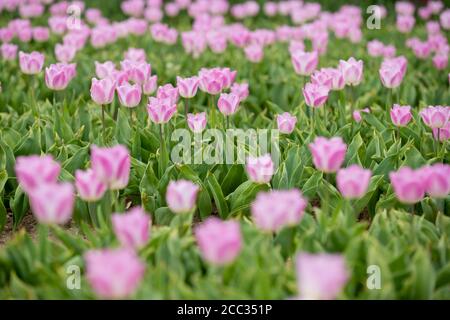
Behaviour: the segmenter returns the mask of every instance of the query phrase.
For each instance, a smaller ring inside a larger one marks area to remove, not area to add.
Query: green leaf
[[[219,215],[223,218],[227,218],[229,213],[229,209],[228,208],[227,203],[223,195],[223,193],[218,182],[216,178],[213,174],[209,172],[207,175],[206,180],[208,186],[208,190],[210,191],[213,196]]]
[[[314,198],[317,193],[319,185],[323,177],[323,173],[319,171],[315,171],[313,175],[309,178],[303,186],[302,191],[305,196],[310,199]]]

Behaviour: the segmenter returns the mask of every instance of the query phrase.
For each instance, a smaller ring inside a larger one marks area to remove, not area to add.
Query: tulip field
[[[282,0],[278,1],[212,0],[95,0],[75,1],[37,0],[0,0],[0,299],[274,299],[278,300],[419,299],[450,299],[450,71],[450,5],[448,1],[336,1]]]

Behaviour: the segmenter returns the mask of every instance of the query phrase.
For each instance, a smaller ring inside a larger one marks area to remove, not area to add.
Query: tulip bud
[[[322,171],[326,173],[330,173],[335,172],[340,168],[345,158],[347,147],[346,145],[340,137],[334,137],[329,139],[322,137],[317,137],[314,142],[309,144],[309,148],[312,154],[314,164],[317,169]]]
[[[111,78],[106,78],[99,80],[93,77],[90,91],[92,100],[99,105],[106,105],[112,103],[114,99],[114,95],[116,87],[115,81]]]
[[[367,191],[369,184],[371,176],[371,171],[364,169],[357,165],[352,165],[345,169],[340,169],[337,174],[336,179],[338,188],[343,197],[349,199],[358,199],[363,197]]]
[[[85,254],[86,268],[86,276],[88,281],[96,294],[102,298],[113,299],[118,299],[127,297],[134,293],[143,278],[145,271],[145,265],[132,250],[124,248],[122,249],[113,249],[91,250]]]
[[[194,114],[190,114],[192,113],[187,114],[187,122],[190,129],[195,133],[199,133],[203,131],[205,129],[207,121],[206,118],[206,112],[200,112],[202,113]]]
[[[268,192],[260,192],[254,201],[251,206],[251,212],[253,220],[258,227],[262,230],[276,232],[287,226],[292,226],[298,224],[303,217],[307,202],[300,191],[296,189],[290,190],[275,190]]]
[[[397,104],[394,104],[394,105],[390,112],[391,119],[394,125],[398,127],[403,127],[407,125],[411,120],[412,119],[411,108],[410,106],[401,106]]]
[[[269,154],[259,157],[253,157],[249,156],[247,159],[246,171],[251,181],[255,183],[262,184],[269,183],[273,175],[274,171],[274,165],[272,160]]]
[[[166,201],[169,207],[172,212],[182,214],[190,212],[195,209],[197,194],[199,190],[198,186],[190,181],[186,180],[179,180],[177,181],[171,181],[167,188],[166,197]]]
[[[142,247],[148,242],[151,220],[149,215],[145,213],[143,209],[139,207],[135,207],[124,214],[115,213],[111,217],[115,235],[119,240],[122,246],[135,249],[138,249]]]
[[[363,74],[363,62],[362,60],[358,60],[358,61],[352,57],[350,59],[346,61],[344,60],[340,60],[339,67],[339,68],[343,75],[344,80],[346,84],[346,85],[355,86],[360,84],[362,80]]]
[[[277,116],[277,122],[278,130],[282,133],[286,134],[290,134],[294,131],[297,120],[297,118],[286,111],[285,113],[278,115]]]
[[[42,184],[37,188],[32,191],[29,195],[31,209],[37,220],[43,224],[64,224],[68,222],[72,215],[74,204],[74,195],[73,186],[69,183],[48,183],[46,184]]]
[[[408,167],[404,167],[395,172],[391,172],[389,176],[395,193],[400,202],[408,204],[413,204],[422,200],[424,196],[425,190],[423,176],[419,170],[413,170]]]
[[[31,156],[21,156],[16,159],[15,170],[17,178],[21,187],[25,192],[30,193],[44,184],[49,184],[56,183],[61,170],[61,165],[53,160],[52,156],[48,155],[42,156],[33,155]]]
[[[32,75],[40,73],[43,67],[45,58],[44,55],[36,51],[28,54],[21,51],[19,53],[19,62],[21,71],[25,74]]]
[[[161,124],[166,123],[171,119],[177,110],[176,104],[172,104],[171,99],[161,99],[153,97],[149,97],[149,102],[147,106],[147,110],[151,121],[157,124]]]
[[[125,83],[125,84],[118,86],[117,85],[117,89],[119,100],[122,106],[130,108],[133,108],[140,104],[141,98],[142,93],[141,86],[137,84],[132,85],[128,83]]]
[[[349,273],[343,256],[336,254],[331,254],[321,253],[317,254],[303,253],[299,253],[296,260],[297,278],[297,285],[299,292],[299,298],[305,300],[317,299],[328,300],[335,299],[343,289],[349,278]]]
[[[126,147],[119,145],[108,148],[101,148],[94,145],[91,149],[91,167],[98,179],[107,185],[110,190],[119,190],[124,188],[127,186],[129,179],[131,162],[129,153]]]
[[[100,200],[103,196],[107,189],[107,185],[100,181],[92,169],[89,169],[85,171],[77,170],[75,173],[75,185],[78,193],[81,199],[88,202],[94,202]]]
[[[177,85],[178,91],[180,96],[184,98],[192,98],[196,95],[199,85],[199,78],[194,76],[194,77],[189,78],[185,78],[177,77]]]
[[[214,265],[225,265],[229,264],[235,260],[242,248],[242,238],[239,223],[231,220],[223,221],[215,217],[211,217],[195,228],[195,236],[203,259]]]
[[[218,101],[218,107],[221,113],[227,116],[234,114],[237,110],[239,106],[240,101],[238,96],[232,93],[226,94],[228,93],[222,93],[219,98]]]

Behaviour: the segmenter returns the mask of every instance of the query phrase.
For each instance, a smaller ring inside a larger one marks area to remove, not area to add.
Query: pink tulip
[[[413,204],[422,200],[424,196],[425,190],[424,182],[422,173],[418,170],[413,170],[408,167],[403,167],[396,172],[391,172],[389,176],[395,193],[400,202],[408,204]]]
[[[340,60],[339,66],[340,72],[341,70],[346,85],[355,86],[360,84],[362,80],[363,74],[363,61],[361,60],[355,60],[355,58],[351,57],[350,59],[346,61],[344,60]]]
[[[311,75],[313,72],[317,67],[319,58],[318,57],[318,53],[314,51],[315,52],[305,52],[297,51],[291,55],[291,60],[294,67],[295,72],[300,75],[305,76]]]
[[[450,139],[450,121],[442,128],[436,128],[432,129],[433,133],[434,139],[438,141],[445,141],[449,139]]]
[[[99,105],[104,105],[112,103],[114,99],[114,95],[116,87],[115,81],[113,79],[109,78],[98,80],[96,78],[92,78],[92,80],[90,92],[92,100]]]
[[[401,83],[403,79],[404,75],[404,73],[403,73],[400,65],[384,64],[383,63],[379,71],[380,78],[382,83],[385,87],[390,89],[397,88]]]
[[[150,77],[151,73],[151,65],[145,62],[138,62],[130,60],[125,60],[121,62],[121,66],[123,72],[124,70],[128,75],[128,79],[133,82],[137,84],[142,84]]]
[[[45,68],[45,82],[48,88],[52,90],[59,91],[66,89],[71,79],[70,68],[67,64],[62,63],[60,64],[53,64],[49,67]]]
[[[336,299],[349,279],[349,273],[343,256],[336,254],[318,253],[320,254],[299,253],[296,260],[297,280],[297,285],[299,292],[299,298],[303,300],[313,300],[317,299],[326,300]]]
[[[447,9],[441,13],[440,17],[440,21],[442,28],[446,30],[450,30],[450,9]]]
[[[219,98],[218,101],[218,107],[221,113],[227,116],[234,114],[237,110],[239,106],[240,100],[238,96],[232,93],[226,94],[228,93],[222,93]]]
[[[71,62],[74,58],[76,54],[76,48],[72,46],[64,45],[60,44],[56,44],[55,49],[55,55],[58,61],[60,62],[67,63]]]
[[[103,63],[102,63],[95,61],[95,66],[96,74],[99,79],[103,79],[108,77],[112,77],[115,73],[117,71],[116,68],[115,64],[111,61],[107,61]]]
[[[231,220],[223,221],[215,217],[211,217],[199,225],[195,229],[195,236],[203,259],[214,265],[227,265],[234,261],[240,252],[242,247],[242,238],[239,223]]]
[[[323,137],[316,137],[313,143],[309,143],[309,148],[311,152],[313,158],[313,162],[316,168],[326,173],[332,173],[337,171],[341,166],[344,161],[347,148],[346,144],[343,142],[342,138],[338,137],[334,137],[330,139]]]
[[[303,95],[305,99],[305,103],[310,107],[318,108],[324,105],[326,102],[328,98],[329,90],[327,87],[320,85],[309,83],[307,83],[303,89]]]
[[[175,213],[180,214],[188,213],[194,210],[196,205],[197,194],[199,190],[199,186],[188,180],[179,180],[177,181],[170,181],[170,182],[167,188],[166,197],[166,201],[170,210]]]
[[[152,75],[154,76],[151,76],[146,80],[142,86],[142,88],[144,95],[149,95],[153,94],[156,90],[157,86],[157,75]]]
[[[108,186],[101,181],[100,181],[96,175],[96,173],[91,169],[85,171],[77,170],[75,173],[75,186],[77,190],[79,197],[83,200],[89,202],[95,202],[101,199],[105,193]]]
[[[33,35],[33,39],[38,42],[47,42],[50,36],[50,32],[48,28],[44,27],[36,27],[32,29]]]
[[[93,145],[91,149],[91,167],[98,179],[108,185],[109,190],[119,190],[124,188],[127,186],[129,179],[131,162],[130,155],[126,147],[119,145],[108,148],[101,148]]]
[[[262,61],[264,56],[264,50],[262,46],[257,44],[252,44],[248,46],[244,49],[244,50],[247,60],[253,63],[258,63]]]
[[[128,108],[133,108],[139,105],[139,104],[141,100],[142,90],[140,85],[136,84],[132,85],[128,83],[126,83],[122,85],[116,87],[119,99],[121,105]]]
[[[297,120],[297,118],[286,111],[285,113],[277,115],[277,123],[278,129],[281,133],[286,134],[290,134],[294,131]]]
[[[157,124],[163,124],[168,122],[173,116],[177,110],[177,105],[172,103],[170,99],[166,98],[167,99],[162,99],[153,97],[149,97],[149,102],[147,106],[147,110],[151,121]]]
[[[251,206],[251,212],[253,220],[258,227],[263,230],[266,231],[276,232],[287,226],[297,225],[304,215],[304,211],[307,205],[307,202],[300,191],[296,189],[290,190],[275,190],[268,192],[260,192],[254,201]]]
[[[415,19],[413,16],[407,15],[399,15],[401,16],[397,16],[396,25],[398,30],[402,33],[407,33],[411,32],[414,27],[415,23]]]
[[[256,157],[248,156],[247,161],[246,170],[249,177],[252,182],[260,184],[264,184],[269,183],[273,175],[274,171],[274,165],[272,160],[270,154],[267,154],[260,157]]]
[[[415,8],[413,4],[409,2],[405,1],[399,1],[395,3],[395,10],[398,15],[414,15]]]
[[[430,197],[437,198],[446,198],[450,191],[450,165],[446,164],[439,164],[439,163],[431,166],[423,167],[421,170],[424,181],[425,186],[425,190]]]
[[[135,249],[138,249],[142,247],[148,242],[151,222],[150,216],[140,207],[136,207],[129,210],[127,213],[123,214],[116,213],[111,216],[112,223],[115,234],[122,246]]]
[[[96,294],[102,298],[115,299],[126,298],[135,292],[139,285],[145,273],[145,265],[132,250],[125,248],[120,249],[111,249],[91,250],[86,253],[84,257],[86,262],[86,276],[88,281]]]
[[[230,89],[230,92],[238,96],[240,101],[244,101],[249,95],[249,87],[248,83],[240,83],[242,84],[237,83],[233,83],[233,84]]]
[[[347,199],[358,199],[363,197],[367,191],[371,176],[371,170],[364,169],[357,165],[352,165],[345,169],[340,169],[337,173],[336,179],[338,188],[343,197]]]
[[[431,48],[428,42],[416,41],[412,46],[412,48],[413,52],[417,58],[422,59],[427,59],[431,53]]]
[[[199,86],[202,91],[212,95],[216,95],[220,93],[224,89],[226,80],[224,74],[218,69],[202,69],[199,73],[200,82]]]
[[[159,87],[157,91],[157,98],[160,99],[167,99],[169,100],[171,104],[177,104],[179,97],[178,88],[175,87],[171,84],[169,83]]]
[[[31,210],[39,222],[43,224],[64,224],[68,222],[72,215],[75,200],[73,186],[69,183],[43,183],[29,194]]]
[[[448,122],[450,118],[450,107],[438,106],[430,106],[426,108],[421,110],[419,114],[426,125],[432,129],[445,127]]]
[[[195,76],[190,78],[185,78],[177,77],[177,86],[179,95],[184,98],[193,98],[197,93],[200,81],[198,77]]]
[[[190,129],[195,133],[199,133],[203,131],[205,129],[207,121],[206,118],[206,112],[200,112],[202,113],[194,114],[190,114],[192,113],[187,114],[187,122]]]
[[[383,43],[378,40],[373,40],[368,42],[367,47],[368,54],[373,57],[378,57],[383,55],[384,45]]]
[[[407,125],[411,120],[412,119],[411,108],[410,106],[401,106],[397,104],[394,104],[394,105],[390,112],[391,119],[394,125],[398,127],[403,127]]]
[[[333,86],[333,79],[328,71],[324,69],[320,69],[322,70],[316,70],[311,76],[311,83],[317,85],[323,86],[329,88],[327,89],[331,90]]]
[[[342,90],[345,86],[345,83],[344,78],[342,73],[339,69],[329,68],[324,68],[320,70],[323,71],[321,72],[328,74],[328,77],[331,78],[331,90],[336,91]]]
[[[440,70],[444,70],[447,68],[448,64],[448,54],[438,54],[434,56],[432,60],[434,65],[436,69]]]
[[[19,63],[21,71],[25,74],[30,75],[34,75],[40,73],[43,67],[45,58],[43,54],[40,53],[35,51],[31,53],[28,54],[21,51],[19,53]]]
[[[21,156],[16,159],[15,170],[17,178],[21,187],[25,192],[30,193],[44,184],[51,184],[56,183],[61,170],[61,166],[53,160],[52,156],[48,155],[42,156],[33,155],[29,156]]]
[[[3,43],[0,48],[2,57],[5,60],[10,60],[8,61],[15,60],[17,55],[18,47],[17,45],[7,43]]]

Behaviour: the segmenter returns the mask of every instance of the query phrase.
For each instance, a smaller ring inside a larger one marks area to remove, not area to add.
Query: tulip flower
[[[11,61],[15,59],[16,59],[18,48],[18,46],[13,44],[5,43],[3,43],[0,48],[2,58],[5,60]]]
[[[217,104],[220,111],[223,115],[228,116],[234,114],[237,110],[239,106],[240,100],[238,96],[232,93],[226,94],[228,93],[222,93],[220,96]]]
[[[261,45],[253,44],[248,46],[244,49],[244,50],[247,60],[253,63],[257,63],[261,62],[264,56],[264,51],[262,46]]]
[[[348,280],[350,275],[345,263],[344,257],[340,255],[336,254],[318,253],[320,254],[299,253],[296,260],[297,281],[297,285],[299,292],[299,298],[305,300],[312,300],[316,299],[327,300],[335,299],[343,289]]]
[[[432,129],[436,129],[443,128],[448,122],[450,118],[450,107],[444,106],[430,106],[420,111],[420,115],[425,124]]]
[[[125,298],[133,294],[138,287],[145,273],[145,265],[131,249],[124,248],[122,249],[112,249],[90,250],[84,256],[86,263],[86,276],[89,283],[97,295],[102,298],[111,299],[116,299]]]
[[[76,48],[72,46],[59,44],[55,44],[55,54],[56,58],[59,62],[66,63],[72,62],[76,54]]]
[[[126,51],[126,52],[124,56],[125,60],[130,60],[136,62],[145,62],[146,60],[146,54],[144,49],[130,48]]]
[[[108,186],[109,190],[119,190],[125,188],[128,184],[130,172],[131,161],[129,152],[125,146],[119,145],[108,148],[101,148],[94,145],[91,149],[91,166],[97,178]]]
[[[40,188],[43,184],[51,184],[56,183],[61,170],[61,166],[58,162],[54,161],[52,156],[48,155],[42,156],[32,155],[30,156],[21,156],[16,158],[15,170],[18,181],[21,187],[25,192],[29,193]]]
[[[300,191],[296,189],[290,190],[275,190],[268,192],[259,192],[251,207],[251,212],[253,220],[259,229],[266,231],[276,232],[287,226],[297,225],[304,215],[304,211],[307,205],[307,202]]]
[[[411,32],[414,27],[415,23],[415,19],[413,16],[409,15],[399,15],[401,16],[397,16],[396,24],[398,31],[400,31],[402,33],[407,33]]]
[[[412,118],[411,107],[409,106],[401,106],[397,104],[394,104],[394,105],[390,112],[391,119],[393,124],[398,127],[403,127],[405,126],[410,122]]]
[[[190,78],[185,78],[177,77],[177,84],[178,92],[181,97],[185,98],[185,117],[187,120],[187,115],[189,111],[189,105],[188,99],[193,98],[197,93],[200,81],[198,77],[195,76]]]
[[[171,99],[165,98],[167,99],[161,99],[153,97],[149,97],[149,102],[147,106],[147,110],[151,121],[157,124],[162,124],[166,123],[170,120],[177,110],[177,105],[172,103]]]
[[[21,51],[19,53],[19,63],[21,71],[25,74],[30,75],[34,75],[40,73],[43,67],[44,62],[45,58],[44,55],[36,51],[28,54]]]
[[[305,103],[310,107],[317,108],[321,107],[325,104],[328,99],[329,89],[326,87],[321,85],[309,83],[307,83],[303,89],[303,95],[305,99]]]
[[[290,134],[294,131],[297,120],[297,118],[286,111],[285,113],[277,115],[277,123],[278,129],[281,133],[286,134]]]
[[[31,210],[39,222],[43,224],[59,224],[61,225],[67,223],[70,219],[72,215],[75,200],[73,186],[69,183],[44,183],[30,193],[29,194]]]
[[[397,88],[401,83],[403,79],[404,75],[404,74],[401,69],[401,66],[397,65],[396,66],[390,65],[382,65],[379,71],[380,78],[382,83],[385,87],[390,89]]]
[[[295,71],[298,75],[307,76],[311,75],[317,67],[318,63],[318,53],[314,51],[315,52],[307,52],[297,51],[291,55],[291,60]]]
[[[448,122],[447,122],[446,126],[442,128],[436,128],[432,129],[433,131],[433,136],[436,141],[440,141],[442,142],[447,140],[450,139],[450,121]]]
[[[190,129],[195,133],[200,133],[205,129],[207,121],[206,118],[206,112],[200,112],[202,113],[194,114],[190,114],[192,113],[187,114],[187,122]]]
[[[220,266],[229,264],[233,262],[241,251],[243,242],[240,229],[239,223],[231,220],[223,221],[215,217],[211,217],[199,225],[195,229],[195,235],[197,243],[199,247],[202,258],[211,264]]]
[[[365,108],[360,110],[355,110],[353,113],[353,119],[358,123],[362,121],[362,113],[370,113],[370,109],[369,108]]]
[[[413,204],[418,202],[422,200],[424,196],[425,190],[423,175],[419,170],[413,170],[408,167],[404,167],[395,172],[391,172],[389,175],[393,189],[399,201],[406,204]]]
[[[178,89],[171,84],[170,83],[159,87],[157,91],[157,98],[160,99],[167,99],[169,100],[171,104],[177,104],[179,97]]]
[[[130,60],[125,60],[121,62],[121,66],[122,70],[126,72],[128,76],[128,79],[136,84],[142,85],[150,76],[151,74],[151,65],[145,62],[138,62]]]
[[[142,86],[142,88],[144,95],[149,95],[153,94],[156,90],[157,86],[157,75],[152,75],[154,76],[151,76],[146,80]]]
[[[269,183],[273,175],[274,171],[274,165],[272,160],[270,154],[267,154],[260,157],[255,157],[249,156],[247,159],[246,170],[249,177],[252,182],[259,184],[264,184]]]
[[[64,63],[59,64],[53,64],[49,67],[45,68],[45,82],[48,88],[55,91],[60,91],[66,89],[71,79],[71,71],[69,66]]]
[[[424,184],[426,193],[431,197],[436,198],[446,198],[450,191],[450,165],[446,164],[440,164],[438,163],[433,165],[421,168],[422,176],[424,180]]]
[[[75,186],[77,190],[79,197],[83,200],[89,202],[95,202],[101,199],[105,193],[107,189],[107,185],[100,180],[99,179],[96,174],[92,169],[85,170],[87,171],[77,170],[75,173]]]
[[[355,58],[351,57],[350,59],[346,61],[344,60],[340,60],[339,65],[339,70],[341,71],[346,85],[355,86],[359,85],[361,83],[363,75],[363,61],[361,60],[356,60]]]
[[[340,169],[337,173],[336,180],[338,188],[343,197],[347,199],[358,199],[363,197],[367,191],[369,184],[371,176],[371,170],[364,169],[357,165],[352,165],[345,169]]]
[[[139,104],[141,100],[142,90],[140,85],[136,84],[132,85],[128,83],[124,83],[126,84],[121,85],[116,88],[121,105],[128,108],[133,108],[139,105]]]
[[[334,137],[329,139],[322,137],[316,137],[313,143],[309,143],[309,148],[311,152],[313,158],[313,162],[316,168],[326,173],[332,173],[337,171],[341,166],[345,158],[347,147],[346,145],[340,137]]]
[[[115,234],[122,246],[129,248],[136,249],[142,248],[147,243],[149,239],[151,220],[149,215],[140,207],[136,207],[131,209],[125,214],[116,213],[111,216],[112,223]]]
[[[166,201],[170,210],[175,213],[180,214],[185,214],[191,212],[195,209],[197,196],[199,190],[199,186],[190,181],[186,180],[179,180],[177,181],[171,181],[167,188],[166,197]]]

